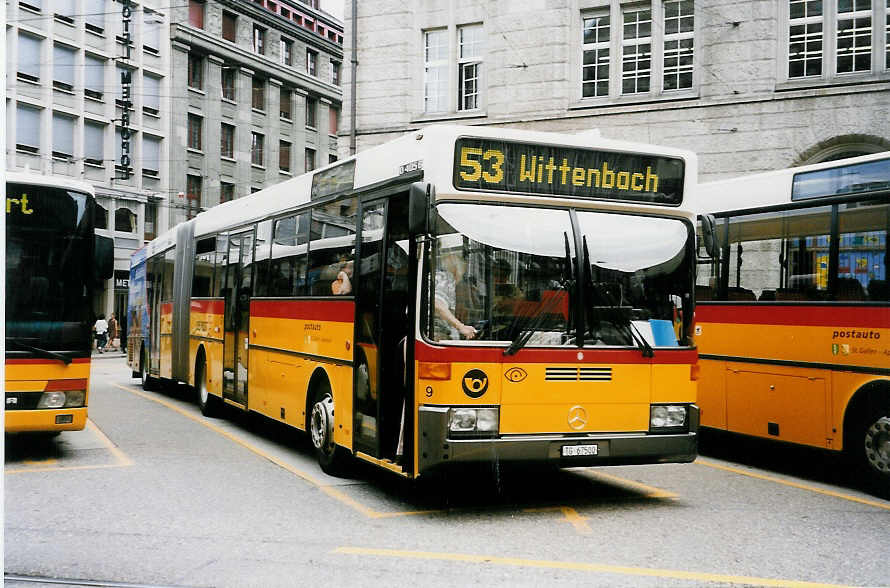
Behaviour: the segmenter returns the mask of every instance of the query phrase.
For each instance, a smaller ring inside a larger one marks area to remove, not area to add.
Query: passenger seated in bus
[[[351,281],[354,269],[354,262],[351,260],[344,262],[336,278],[331,284],[331,288],[334,295],[347,295],[352,293],[352,288]]]
[[[457,285],[463,281],[466,273],[466,262],[459,253],[451,253],[442,257],[440,261],[440,267],[436,273],[435,324],[436,339],[456,339],[460,338],[471,339],[476,336],[477,332],[475,327],[466,324],[467,316],[457,317]],[[465,282],[466,287],[471,287],[471,284]]]

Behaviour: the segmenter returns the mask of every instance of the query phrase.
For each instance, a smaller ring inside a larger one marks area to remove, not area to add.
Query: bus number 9
[[[496,184],[501,183],[504,178],[503,166],[505,159],[503,152],[496,149],[482,150],[481,148],[463,147],[461,151],[460,166],[471,171],[460,171],[460,178],[465,181],[477,181],[481,178],[485,183]],[[483,161],[486,165],[483,170]]]

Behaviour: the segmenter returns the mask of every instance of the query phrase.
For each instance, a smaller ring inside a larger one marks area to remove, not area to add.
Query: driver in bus
[[[459,252],[452,252],[441,257],[440,267],[436,274],[435,322],[436,332],[440,339],[457,339],[461,337],[465,339],[473,339],[477,334],[476,328],[463,322],[456,314],[458,285],[465,277],[467,267],[466,262]],[[468,317],[462,317],[465,321]]]

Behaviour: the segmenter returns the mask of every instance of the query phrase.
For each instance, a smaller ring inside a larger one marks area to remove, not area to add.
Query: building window
[[[251,163],[258,166],[264,166],[264,135],[256,132],[252,132],[251,153]]]
[[[652,57],[651,53],[652,15],[651,9],[626,9],[622,15],[623,22],[622,47],[622,62],[621,94],[633,94],[648,93],[650,89],[651,63]]]
[[[329,109],[329,134],[333,136],[337,135],[339,124],[339,109],[335,107],[331,106]]]
[[[265,51],[266,29],[254,24],[253,31],[253,51],[259,55],[265,55]]]
[[[235,126],[224,123],[221,123],[221,132],[220,155],[226,158],[234,159],[234,150]]]
[[[105,17],[107,10],[105,6],[105,0],[86,0],[83,7],[85,23],[85,30],[98,35],[104,34],[105,21]]]
[[[224,11],[222,21],[222,38],[231,42],[236,42],[237,21],[237,17],[235,14]]]
[[[692,88],[693,82],[694,34],[694,4],[692,0],[671,0],[664,3],[664,16],[663,87],[665,91]]]
[[[142,170],[143,176],[158,177],[160,170],[160,154],[161,138],[143,135]]]
[[[201,207],[202,185],[202,177],[189,174],[187,177],[186,200],[187,210],[187,219],[194,218],[200,211]]]
[[[279,156],[279,167],[280,171],[287,172],[291,172],[290,158],[291,160],[291,143],[284,141],[280,141]]]
[[[447,30],[434,30],[424,32],[424,112],[429,113],[444,112],[448,110],[447,90],[448,84],[448,43]]]
[[[260,78],[254,77],[252,80],[252,108],[263,111],[265,108],[265,86],[264,81]]]
[[[879,73],[890,67],[890,2],[882,3],[877,12],[872,10],[872,0],[787,0],[787,16],[788,80],[813,79],[830,80],[838,76]],[[881,30],[873,30],[875,23],[885,19]],[[884,55],[884,59],[872,59],[872,55]]]
[[[31,153],[38,153],[40,145],[41,109],[18,103],[16,111],[16,149]]]
[[[67,159],[73,157],[74,131],[74,119],[66,115],[54,112],[52,118],[52,143],[53,147],[52,152],[53,157]]]
[[[482,64],[483,42],[482,25],[471,25],[458,27],[458,110],[474,110],[480,107],[479,99],[480,95],[480,80]]]
[[[105,59],[86,54],[85,56],[84,71],[84,95],[95,100],[102,100],[104,95],[105,79],[104,81],[105,71]]]
[[[280,90],[280,115],[281,119],[292,120],[292,92],[283,87]]]
[[[145,205],[144,239],[147,241],[153,240],[156,236],[157,218],[157,203],[149,201]]]
[[[308,172],[314,170],[316,166],[316,150],[309,148],[305,148],[305,172]]]
[[[309,75],[313,76],[317,76],[317,66],[318,56],[317,52],[311,49],[307,49],[306,54],[306,70]]]
[[[74,73],[75,49],[60,45],[54,45],[53,50],[53,87],[70,92],[74,87]]]
[[[341,84],[340,74],[341,66],[341,62],[332,61],[330,62],[331,70],[331,83],[338,86]]]
[[[235,186],[233,183],[221,182],[220,189],[220,203],[228,202],[234,199]]]
[[[163,16],[146,8],[143,14],[143,50],[156,55],[160,53],[161,39],[161,32],[164,21]]]
[[[204,11],[205,5],[203,0],[189,0],[188,4],[189,8],[189,24],[195,28],[204,29]]]
[[[306,97],[306,126],[312,128],[316,128],[317,116],[317,99],[310,97]]]
[[[194,114],[188,114],[188,141],[187,146],[191,149],[202,150],[202,117]]]
[[[42,43],[41,39],[24,34],[20,32],[18,36],[18,48],[19,54],[17,74],[18,79],[27,81],[36,82],[40,82],[41,66],[41,49]]]
[[[86,164],[98,166],[104,166],[104,147],[105,125],[97,122],[86,120],[84,122],[84,160]]]
[[[661,6],[654,6],[655,2],[638,4],[624,3],[612,0],[609,10],[582,13],[581,46],[580,94],[582,99],[602,98],[612,96],[656,96],[662,93],[693,89],[694,80],[694,0],[658,0]],[[616,17],[620,17],[620,23],[616,24]]]
[[[115,231],[119,232],[134,233],[136,232],[137,224],[137,216],[129,209],[125,207],[120,207],[115,210]]]
[[[188,86],[191,88],[201,90],[203,89],[203,58],[200,56],[190,54],[188,58]]]
[[[329,154],[328,158],[329,160],[328,164],[332,164],[339,160],[336,154]]]
[[[582,32],[583,37],[582,82],[582,97],[609,96],[610,44],[610,15],[604,15],[584,18]]]
[[[159,112],[161,100],[161,79],[144,73],[143,78],[143,112],[150,115],[157,116]]]
[[[104,230],[108,228],[108,212],[106,208],[97,202],[95,210],[95,228]]]
[[[234,67],[230,66],[222,66],[221,72],[222,98],[231,101],[235,101],[236,97],[235,86],[236,88],[236,71]]]
[[[280,38],[280,55],[281,63],[285,65],[293,65],[293,42],[284,38]]]

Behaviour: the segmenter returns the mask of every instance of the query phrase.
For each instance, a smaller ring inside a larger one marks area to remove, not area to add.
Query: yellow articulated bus
[[[872,155],[703,184],[698,188],[702,211],[713,214],[720,251],[711,266],[700,265],[697,287],[696,339],[702,360],[699,392],[702,426],[848,453],[882,492],[890,492],[890,290],[887,279],[888,256],[887,237],[890,226],[890,151]]]
[[[574,466],[692,461],[697,456],[696,353],[692,338],[695,256],[694,211],[683,203],[696,172],[696,157],[684,151],[605,140],[592,133],[577,136],[479,127],[433,126],[208,211],[160,236],[133,257],[130,282],[129,365],[147,388],[163,380],[193,385],[202,411],[211,415],[222,403],[257,413],[308,432],[323,470],[336,472],[348,458],[359,458],[412,479],[445,464],[505,460]]]
[[[94,235],[95,202],[92,185],[32,174],[10,172],[6,176],[5,416],[5,433],[33,432],[48,433],[84,429],[87,419],[94,296],[101,280],[111,278],[114,249],[109,238]]]

